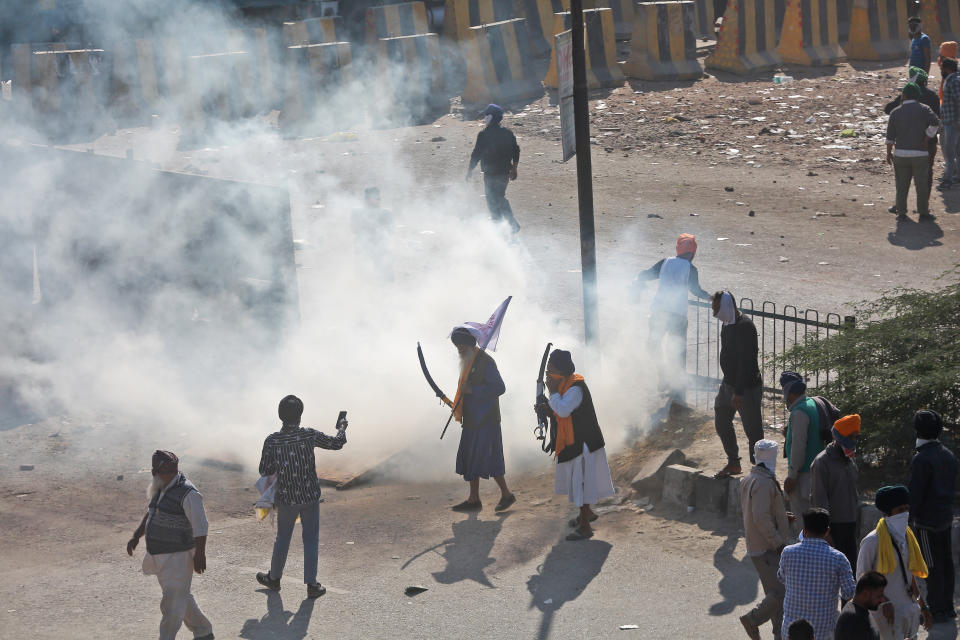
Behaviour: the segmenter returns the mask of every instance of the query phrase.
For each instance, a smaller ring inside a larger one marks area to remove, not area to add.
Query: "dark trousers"
[[[856,574],[858,550],[857,529],[857,522],[846,523],[830,522],[830,534],[833,541],[833,547],[842,553],[846,556],[851,566],[851,571]]]
[[[721,384],[715,400],[715,427],[728,459],[728,463],[735,463],[740,460],[736,434],[733,424],[734,413],[739,413],[749,444],[749,455],[751,463],[755,463],[754,450],[754,444],[763,438],[762,413],[761,414],[762,385],[744,391],[742,398],[742,405],[738,411],[734,410],[731,404],[734,394],[733,385]]]
[[[952,554],[952,532],[951,528],[941,531],[932,531],[918,528],[919,541],[924,558],[929,570],[929,574],[926,580],[927,592],[926,602],[932,614],[939,615],[949,614],[953,611],[954,587],[955,575]]]
[[[930,187],[928,180],[930,169],[929,158],[925,156],[919,157],[900,157],[894,156],[893,161],[896,189],[896,198],[895,207],[898,214],[906,215],[908,208],[907,202],[911,181],[915,184],[917,203],[917,212],[924,215],[929,214],[929,205]]]
[[[492,175],[485,172],[484,177],[485,196],[488,208],[494,221],[506,220],[510,225],[514,233],[520,231],[520,226],[515,218],[510,204],[505,195],[509,180],[509,175]]]
[[[769,550],[760,556],[750,556],[758,574],[765,597],[746,615],[758,626],[762,625],[768,621],[772,622],[774,639],[778,640],[781,638],[781,630],[783,619],[783,602],[785,594],[785,586],[777,576],[781,554],[774,550]]]

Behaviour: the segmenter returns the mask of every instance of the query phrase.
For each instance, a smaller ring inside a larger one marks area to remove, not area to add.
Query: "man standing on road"
[[[919,102],[929,107],[939,119],[940,115],[940,99],[939,94],[928,87],[928,74],[918,67],[911,66],[908,71],[909,82],[913,82],[920,87],[921,95]],[[933,186],[933,170],[938,148],[937,137],[928,140],[928,186],[927,190],[928,196]],[[884,111],[888,116],[898,107],[902,104],[903,96],[901,91],[895,99],[885,105]]]
[[[589,505],[595,505],[603,498],[613,496],[615,492],[605,452],[605,444],[590,392],[583,377],[576,373],[570,352],[557,349],[550,354],[546,371],[546,384],[549,396],[547,401],[552,412],[550,419],[552,424],[551,433],[557,434],[553,444],[556,458],[555,475],[555,494],[567,495],[570,502],[579,508],[579,514],[570,524],[576,529],[565,538],[573,542],[593,537],[591,522],[598,518]]]
[[[838,615],[838,596],[847,600],[854,596],[855,584],[849,563],[844,555],[829,545],[825,539],[829,531],[829,515],[824,509],[811,509],[803,514],[803,538],[799,543],[786,547],[782,552],[778,576],[785,586],[784,614],[782,635],[786,636],[791,623],[796,620],[805,619],[812,624],[816,640],[829,639],[834,631]]]
[[[958,43],[954,41],[941,42],[937,63],[941,71],[941,79],[938,91],[938,97],[942,102],[943,96],[943,87],[946,77],[943,73],[943,61],[948,58],[957,59],[958,55]]]
[[[793,513],[804,513],[810,507],[810,496],[812,487],[810,469],[812,462],[824,448],[819,431],[819,413],[815,402],[806,396],[806,383],[800,375],[794,372],[786,371],[781,374],[779,381],[783,391],[783,396],[790,412],[785,435],[785,454],[788,460],[788,473],[783,485]]]
[[[743,515],[747,554],[756,568],[764,593],[764,599],[739,619],[751,640],[761,640],[759,626],[768,621],[772,622],[775,640],[781,639],[783,608],[784,586],[777,577],[780,561],[780,555],[790,536],[790,530],[783,493],[775,475],[775,471],[778,455],[778,444],[774,441],[764,439],[757,442],[754,447],[757,464],[743,480],[740,486],[741,505]]]
[[[496,222],[504,220],[509,223],[514,234],[520,231],[520,226],[505,195],[509,180],[516,180],[520,151],[515,135],[511,131],[501,125],[504,113],[498,105],[491,104],[481,113],[485,118],[485,127],[477,136],[475,145],[470,158],[466,179],[469,180],[475,167],[479,161],[484,176],[485,196],[492,219]]]
[[[856,567],[858,542],[857,535],[857,518],[859,507],[857,488],[858,470],[853,460],[860,430],[860,416],[855,414],[842,417],[835,421],[832,430],[833,440],[816,457],[811,465],[811,506],[826,509],[830,514],[830,529],[834,547],[845,554],[852,567]]]
[[[928,35],[922,32],[922,26],[920,17],[915,16],[908,19],[908,27],[911,38],[910,53],[908,66],[918,67],[928,74],[930,69],[931,59],[931,41]]]
[[[713,316],[720,320],[723,325],[720,334],[721,344],[719,362],[723,376],[715,402],[715,427],[727,457],[727,465],[714,476],[720,478],[742,473],[736,434],[733,424],[734,413],[739,413],[748,441],[748,452],[751,463],[755,463],[754,444],[763,438],[761,405],[762,397],[762,380],[758,364],[758,341],[757,330],[751,319],[740,312],[731,293],[727,292],[717,292],[712,297]]]
[[[200,609],[191,593],[192,573],[202,574],[206,569],[205,547],[208,529],[202,497],[194,486],[178,468],[178,458],[173,452],[158,450],[152,456],[152,480],[148,490],[149,506],[140,524],[127,544],[127,553],[132,556],[140,538],[146,535],[146,553],[141,567],[145,575],[156,575],[162,591],[159,640],[174,640],[182,623],[192,632],[195,640],[213,640],[212,625]]]
[[[347,426],[346,420],[337,423],[337,435],[332,437],[313,429],[300,427],[304,404],[297,396],[288,395],[279,402],[278,415],[282,423],[281,430],[273,433],[265,439],[259,469],[261,476],[277,475],[275,505],[277,516],[277,532],[269,572],[256,574],[257,581],[268,589],[279,591],[291,539],[297,518],[301,520],[304,555],[304,580],[309,598],[321,597],[327,590],[317,581],[319,534],[319,504],[321,492],[317,476],[314,447],[338,451],[346,444],[345,430]]]
[[[682,400],[685,386],[686,346],[688,318],[688,291],[698,298],[707,300],[709,293],[700,286],[698,270],[692,263],[697,250],[696,236],[684,233],[678,237],[676,245],[676,257],[662,259],[648,269],[639,273],[634,282],[634,293],[638,293],[643,282],[658,278],[658,287],[652,303],[647,343],[648,350],[658,364],[660,389],[669,389],[672,396]],[[668,358],[664,354],[664,350],[677,356]],[[668,361],[674,368],[671,372],[667,366]],[[668,343],[664,339],[665,334],[672,340]],[[672,383],[668,381],[672,375],[674,379]]]
[[[467,327],[459,326],[452,329],[451,340],[459,353],[460,373],[454,404],[454,417],[463,426],[456,461],[456,472],[469,482],[469,494],[466,500],[452,507],[453,511],[470,512],[483,510],[479,494],[479,479],[492,477],[500,488],[501,497],[494,511],[502,511],[510,507],[516,500],[505,481],[505,465],[503,453],[499,397],[505,393],[505,386],[494,360],[486,351],[478,348],[476,338]]]
[[[922,616],[925,627],[929,629],[932,620],[928,609],[921,596],[916,578],[926,578],[928,573],[917,539],[908,525],[910,504],[910,496],[907,487],[899,485],[882,487],[876,492],[875,505],[884,515],[878,522],[875,530],[871,532],[862,540],[858,556],[857,575],[862,575],[870,571],[876,571],[886,577],[888,583],[883,593],[888,601],[878,611],[870,614],[882,640],[916,640]]]
[[[942,130],[941,137],[941,146],[943,150],[945,169],[938,189],[942,191],[952,189],[960,184],[960,77],[957,59],[953,58],[944,58],[941,64],[941,72],[943,79],[943,95],[941,103]]]
[[[886,601],[884,590],[887,584],[887,579],[881,574],[871,570],[863,575],[857,580],[854,598],[843,607],[837,621],[834,633],[833,640],[880,640],[878,633],[872,626],[869,613],[875,611]]]
[[[917,84],[907,83],[902,91],[903,99],[901,105],[892,111],[888,121],[886,138],[887,152],[887,163],[894,166],[896,189],[896,202],[888,211],[897,214],[899,220],[906,220],[907,202],[911,179],[914,183],[916,191],[917,211],[921,221],[934,219],[929,210],[930,187],[928,183],[930,172],[930,142],[935,139],[941,122],[931,109],[918,101],[922,94]]]
[[[911,462],[909,486],[910,498],[910,520],[920,539],[920,544],[929,572],[926,582],[929,606],[935,623],[957,617],[954,607],[954,571],[952,547],[952,532],[953,506],[958,468],[956,456],[938,440],[942,431],[942,418],[938,412],[930,410],[916,411],[914,418],[917,452]]]

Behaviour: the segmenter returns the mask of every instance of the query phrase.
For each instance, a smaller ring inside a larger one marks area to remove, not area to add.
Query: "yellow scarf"
[[[892,538],[885,523],[885,519],[881,517],[876,528],[878,540],[878,546],[876,570],[880,573],[886,575],[896,571],[897,561]],[[917,540],[911,529],[907,526],[906,533],[906,538],[908,550],[908,568],[914,576],[924,579],[928,577],[928,569],[925,563]]]
[[[575,438],[573,428],[572,414],[565,417],[560,417],[555,413],[558,423],[557,436],[555,446],[555,458],[566,447],[575,443]],[[574,374],[565,378],[558,390],[561,395],[565,394],[575,382],[585,380],[580,374]]]
[[[463,418],[463,404],[461,398],[465,384],[472,370],[476,359],[479,352],[479,348],[474,347],[474,353],[468,365],[463,369],[459,378],[456,394],[453,403],[453,414],[456,421],[462,424]]]

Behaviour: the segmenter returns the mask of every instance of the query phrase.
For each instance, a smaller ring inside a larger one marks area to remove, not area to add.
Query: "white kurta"
[[[592,453],[584,443],[582,454],[566,462],[557,462],[555,470],[555,493],[559,495],[567,495],[570,502],[578,506],[596,504],[601,499],[615,494],[609,467],[603,446]],[[568,417],[582,402],[583,396],[580,387],[572,386],[565,394],[553,393],[549,399],[550,408],[560,417]]]
[[[882,640],[902,640],[906,638],[913,640],[917,638],[921,618],[920,609],[910,596],[899,567],[895,567],[892,573],[885,574],[888,582],[883,594],[893,603],[895,615],[894,625],[888,623],[880,610],[870,612],[872,621]],[[876,569],[878,546],[878,540],[876,529],[863,538],[858,555],[856,574],[858,578],[865,573]],[[908,562],[907,547],[905,542],[894,539],[905,562]],[[906,574],[908,581],[912,575],[907,568]]]

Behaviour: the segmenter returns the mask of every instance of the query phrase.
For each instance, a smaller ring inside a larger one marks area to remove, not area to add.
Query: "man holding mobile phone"
[[[346,442],[345,431],[347,427],[346,412],[341,412],[337,422],[337,436],[329,436],[316,430],[300,427],[300,421],[303,411],[303,402],[295,396],[287,395],[279,404],[278,413],[282,423],[282,429],[268,436],[264,443],[259,470],[262,476],[276,475],[277,486],[275,504],[277,515],[277,533],[269,573],[258,572],[255,579],[270,590],[278,591],[297,517],[301,519],[304,554],[304,579],[309,599],[321,596],[327,591],[317,580],[319,536],[319,503],[321,492],[316,472],[314,447],[339,451]]]

